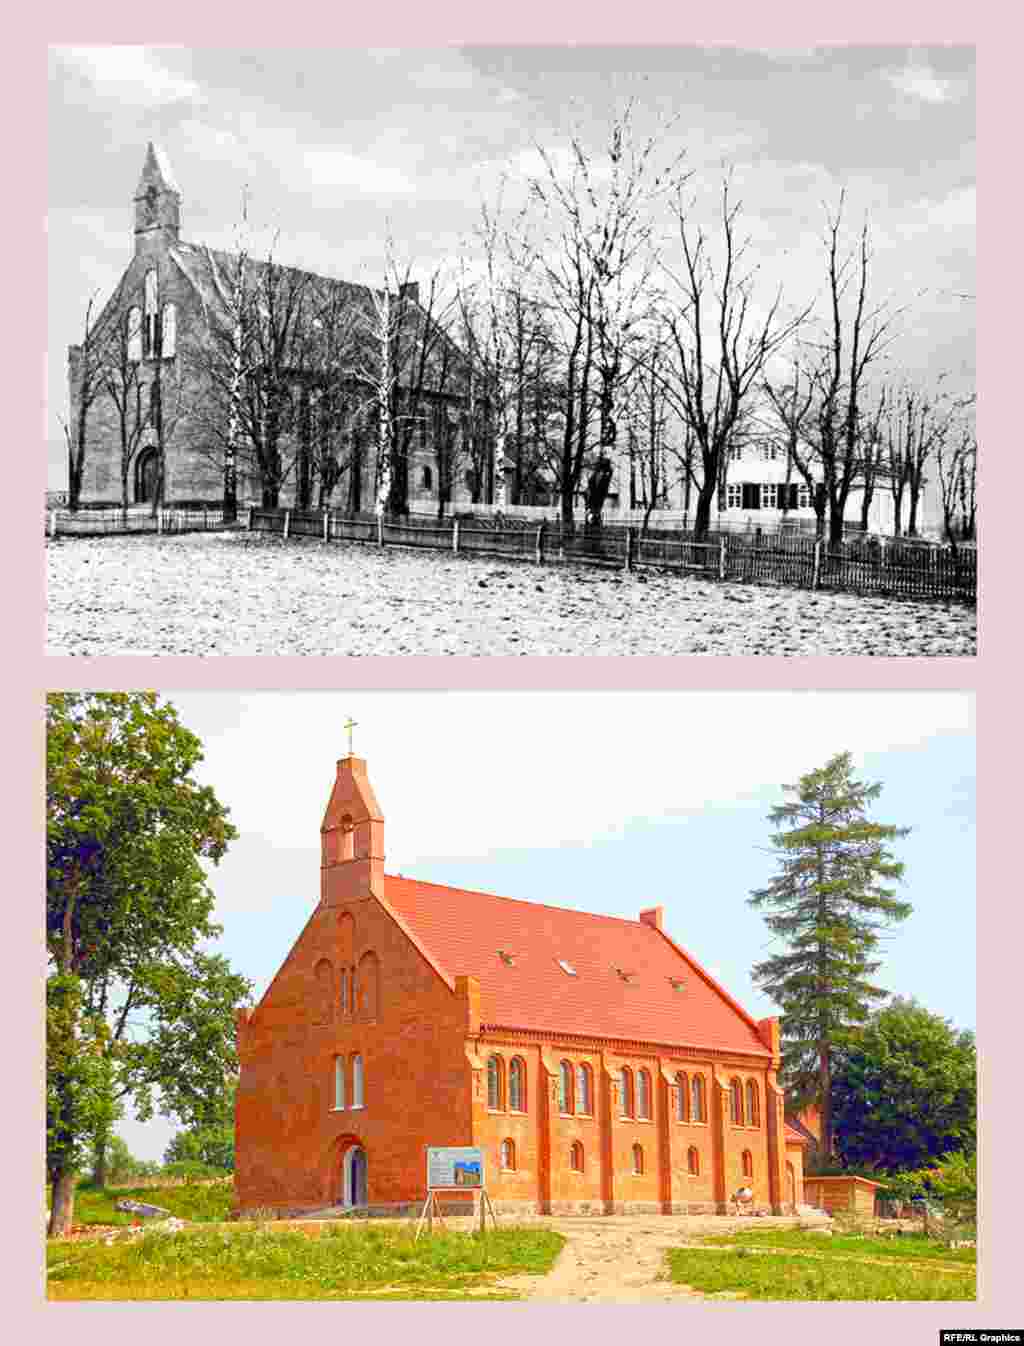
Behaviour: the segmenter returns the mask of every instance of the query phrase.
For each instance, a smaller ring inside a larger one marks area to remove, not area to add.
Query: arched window
[[[582,1144],[578,1141],[572,1144],[570,1151],[570,1170],[577,1172],[583,1172],[584,1166],[584,1152]]]
[[[754,1080],[748,1080],[746,1086],[747,1124],[753,1126],[759,1126],[758,1088]]]
[[[694,1075],[691,1088],[691,1122],[706,1122],[704,1081],[701,1075]]]
[[[680,1072],[675,1075],[676,1113],[677,1121],[686,1123],[688,1108],[688,1081],[685,1072]]]
[[[644,1119],[651,1119],[651,1078],[649,1073],[646,1069],[642,1069],[638,1072],[637,1085],[637,1117]]]
[[[360,1017],[366,1019],[377,1019],[379,1012],[379,989],[380,983],[379,960],[374,952],[368,950],[358,961],[358,979],[359,997],[356,1003],[356,1009]]]
[[[335,1064],[334,1108],[340,1110],[346,1107],[345,1095],[345,1073],[344,1060],[343,1056],[336,1056]]]
[[[176,304],[167,302],[164,307],[162,317],[162,329],[161,354],[163,358],[172,358],[176,353]]]
[[[749,1178],[753,1177],[753,1164],[752,1155],[750,1150],[744,1150],[742,1154],[742,1168],[743,1176]]]
[[[620,1116],[630,1118],[634,1116],[633,1078],[631,1070],[627,1067],[622,1067],[620,1074],[620,1093],[621,1097],[620,1110]]]
[[[511,1111],[526,1112],[526,1072],[525,1063],[517,1057],[511,1061],[509,1069],[509,1106]]]
[[[364,1104],[364,1082],[363,1061],[361,1055],[354,1055],[352,1062],[352,1108],[363,1108]]]
[[[144,309],[145,313],[144,340],[144,353],[146,358],[152,358],[156,350],[158,314],[159,310],[157,274],[155,269],[150,269],[146,274],[144,284]]]
[[[733,1078],[730,1083],[730,1120],[734,1125],[743,1125],[743,1104],[742,1087],[738,1078]]]
[[[314,967],[315,987],[315,996],[312,1020],[314,1024],[323,1025],[330,1023],[333,1009],[333,967],[328,959],[320,959]]]
[[[573,1066],[567,1061],[562,1061],[560,1065],[559,1080],[559,1109],[561,1114],[570,1114],[573,1110]]]
[[[516,1166],[515,1157],[515,1142],[511,1139],[506,1139],[502,1141],[500,1152],[500,1165],[502,1170],[507,1171],[515,1170]]]
[[[136,305],[128,310],[126,323],[127,349],[128,360],[134,363],[140,362],[143,357],[143,338],[142,309]]]
[[[432,468],[428,465],[424,465],[422,469],[422,487],[427,490],[432,490]]]
[[[687,1165],[688,1173],[692,1175],[699,1175],[700,1167],[699,1153],[695,1145],[688,1148],[687,1157]]]
[[[633,1173],[636,1175],[642,1175],[644,1171],[644,1159],[642,1147],[638,1144],[634,1144],[632,1148],[633,1164]]]
[[[590,1066],[586,1064],[579,1064],[576,1069],[576,1112],[583,1115],[591,1115],[593,1110],[592,1091],[592,1075]]]
[[[492,1110],[501,1110],[503,1106],[503,1063],[499,1057],[492,1055],[488,1060],[487,1066],[488,1076],[488,1108]]]

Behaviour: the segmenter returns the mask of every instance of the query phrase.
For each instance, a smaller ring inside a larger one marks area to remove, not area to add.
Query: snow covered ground
[[[48,543],[48,653],[78,655],[159,655],[288,654],[341,655],[844,655],[927,656],[976,654],[976,609],[947,601],[918,602],[637,572],[633,573],[494,560],[237,532],[166,537],[141,536],[67,539]]]

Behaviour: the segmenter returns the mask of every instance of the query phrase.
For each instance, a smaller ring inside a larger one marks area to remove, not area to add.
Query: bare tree
[[[973,410],[974,400],[973,396],[960,406],[960,421],[936,446],[936,462],[943,515],[944,534],[956,555],[960,542],[975,542],[977,534],[977,439],[972,420],[966,414]]]
[[[653,512],[666,502],[669,483],[669,438],[672,413],[662,369],[666,355],[656,333],[638,352],[631,379],[622,402],[622,413],[627,435],[629,470],[629,502],[631,511],[641,507],[644,512],[642,534],[646,536]],[[678,455],[685,474],[688,439],[692,466],[693,436],[684,432],[684,442]]]
[[[784,382],[764,379],[763,388],[775,418],[782,430],[787,463],[786,486],[790,484],[792,469],[796,469],[805,484],[816,515],[816,536],[823,537],[825,529],[826,498],[814,471],[814,458],[805,438],[808,431],[814,403],[814,387],[812,379],[807,378],[798,360],[793,362],[790,379]]]
[[[89,412],[104,389],[104,370],[107,354],[108,332],[102,323],[92,321],[96,297],[93,293],[85,307],[82,343],[69,351],[70,381],[72,392],[70,419],[60,418],[68,452],[68,508],[75,512],[79,507],[86,460]],[[119,303],[120,290],[110,304]]]
[[[868,225],[862,227],[857,249],[840,258],[840,238],[844,193],[834,216],[828,217],[826,237],[829,320],[811,372],[815,394],[815,406],[809,433],[828,505],[830,542],[841,542],[848,497],[864,470],[863,433],[863,405],[870,368],[883,354],[895,315],[886,313],[884,306],[868,307],[868,282],[870,253]],[[847,312],[847,294],[852,293],[852,312]]]
[[[599,528],[616,458],[620,404],[631,365],[630,347],[652,310],[652,280],[657,263],[655,208],[669,189],[679,186],[680,153],[659,169],[656,159],[662,136],[660,129],[643,141],[634,136],[632,100],[612,124],[607,146],[599,156],[590,154],[579,132],[569,138],[569,170],[560,170],[544,146],[536,145],[547,173],[530,185],[542,212],[545,245],[537,254],[555,305],[568,321],[567,396],[579,395],[579,410],[567,406],[562,482],[563,524],[571,528],[573,503],[584,464],[590,372],[595,373],[599,440],[586,491],[587,528]],[[578,384],[577,374],[581,353],[583,357]]]
[[[141,377],[142,366],[142,325],[138,309],[132,308],[113,327],[102,369],[102,388],[114,406],[119,436],[120,450],[119,472],[120,476],[122,512],[126,514],[129,501],[129,479],[145,434],[151,425],[152,391],[144,388]],[[149,392],[149,406],[144,407],[144,396]]]
[[[667,270],[682,299],[682,309],[665,315],[674,350],[672,376],[667,384],[674,406],[697,440],[701,468],[695,522],[697,536],[707,535],[713,499],[725,484],[729,449],[736,444],[750,413],[749,403],[770,358],[797,330],[810,310],[785,320],[781,313],[781,288],[762,319],[754,316],[754,286],[758,268],[745,269],[746,242],[739,242],[735,234],[741,206],[731,204],[728,180],[722,187],[721,212],[723,258],[717,267],[708,254],[708,238],[702,227],[692,228],[681,193],[677,198],[675,214],[682,254],[681,271]]]
[[[205,337],[190,344],[188,355],[210,390],[202,408],[205,434],[224,464],[225,506],[229,511],[237,493],[237,472],[242,465],[258,479],[264,507],[277,508],[284,483],[296,466],[295,445],[301,389],[307,381],[311,358],[312,277],[308,273],[281,265],[274,257],[275,240],[265,260],[253,261],[244,248],[234,257],[221,260],[208,250],[207,255],[219,310],[207,313]]]
[[[456,296],[447,292],[439,267],[430,274],[423,294],[420,284],[411,280],[411,267],[399,269],[390,235],[386,243],[382,285],[367,290],[368,301],[362,310],[355,378],[373,401],[377,431],[375,512],[396,517],[409,513],[409,471],[416,435],[425,446],[436,401],[447,393],[444,384],[456,374],[455,350],[446,329],[457,309]]]

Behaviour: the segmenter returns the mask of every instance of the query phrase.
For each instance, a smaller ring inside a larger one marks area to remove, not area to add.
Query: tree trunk
[[[73,1222],[75,1174],[61,1168],[52,1176],[51,1193],[51,1210],[48,1233],[50,1237],[66,1236],[70,1232]]]
[[[920,485],[916,485],[912,482],[910,485],[910,503],[907,532],[908,537],[914,538],[918,537],[917,521],[918,509],[921,490]]]
[[[829,502],[829,542],[833,545],[841,544],[843,539],[844,515],[843,502],[834,499]]]
[[[712,502],[717,492],[717,482],[714,476],[710,477],[705,472],[705,477],[698,490],[697,501],[694,524],[694,533],[698,539],[706,537],[709,531]]]
[[[94,1184],[101,1189],[106,1187],[108,1173],[107,1136],[104,1135],[98,1139],[96,1145],[92,1179]]]

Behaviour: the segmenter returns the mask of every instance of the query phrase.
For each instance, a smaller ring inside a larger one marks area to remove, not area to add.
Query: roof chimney
[[[639,914],[639,918],[640,922],[648,925],[660,931],[663,929],[663,907],[659,905],[648,909],[642,910]]]
[[[383,816],[367,777],[365,760],[350,754],[337,762],[336,778],[321,828],[322,857],[321,872],[321,899],[327,907],[337,905],[352,898],[365,897],[375,890],[381,894],[384,867]]]

